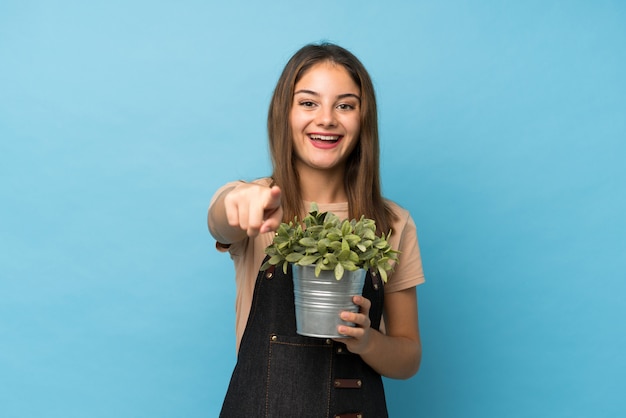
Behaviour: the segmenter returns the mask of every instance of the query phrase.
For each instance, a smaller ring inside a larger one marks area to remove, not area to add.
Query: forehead
[[[360,89],[353,79],[350,73],[343,65],[328,61],[323,61],[312,66],[303,72],[296,84],[296,91],[300,88],[315,88],[315,91],[320,90],[333,90],[340,89],[347,90],[342,93],[353,93],[358,94]]]

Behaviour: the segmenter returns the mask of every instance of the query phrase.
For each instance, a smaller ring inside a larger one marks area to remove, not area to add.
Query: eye
[[[310,108],[315,106],[315,103],[311,101],[305,101],[307,100],[299,102],[299,104],[300,106]]]
[[[354,110],[355,108],[355,106],[350,104],[344,103],[337,105],[337,107],[338,109],[343,110]]]

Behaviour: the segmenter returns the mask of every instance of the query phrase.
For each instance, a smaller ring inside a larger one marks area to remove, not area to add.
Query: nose
[[[336,125],[336,119],[334,110],[332,106],[320,106],[317,116],[317,122],[318,126],[331,127]]]

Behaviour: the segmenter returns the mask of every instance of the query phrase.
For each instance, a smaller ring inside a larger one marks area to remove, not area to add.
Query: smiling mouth
[[[341,139],[341,135],[327,135],[311,134],[310,133],[309,138],[314,141],[320,141],[326,143],[335,143]]]

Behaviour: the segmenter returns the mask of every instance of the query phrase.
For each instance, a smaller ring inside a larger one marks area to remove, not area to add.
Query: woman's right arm
[[[253,237],[259,234],[276,230],[282,221],[281,190],[278,186],[269,187],[261,184],[240,182],[222,190],[214,198],[208,212],[208,226],[212,235],[219,243],[228,245],[243,240],[246,236]]]

